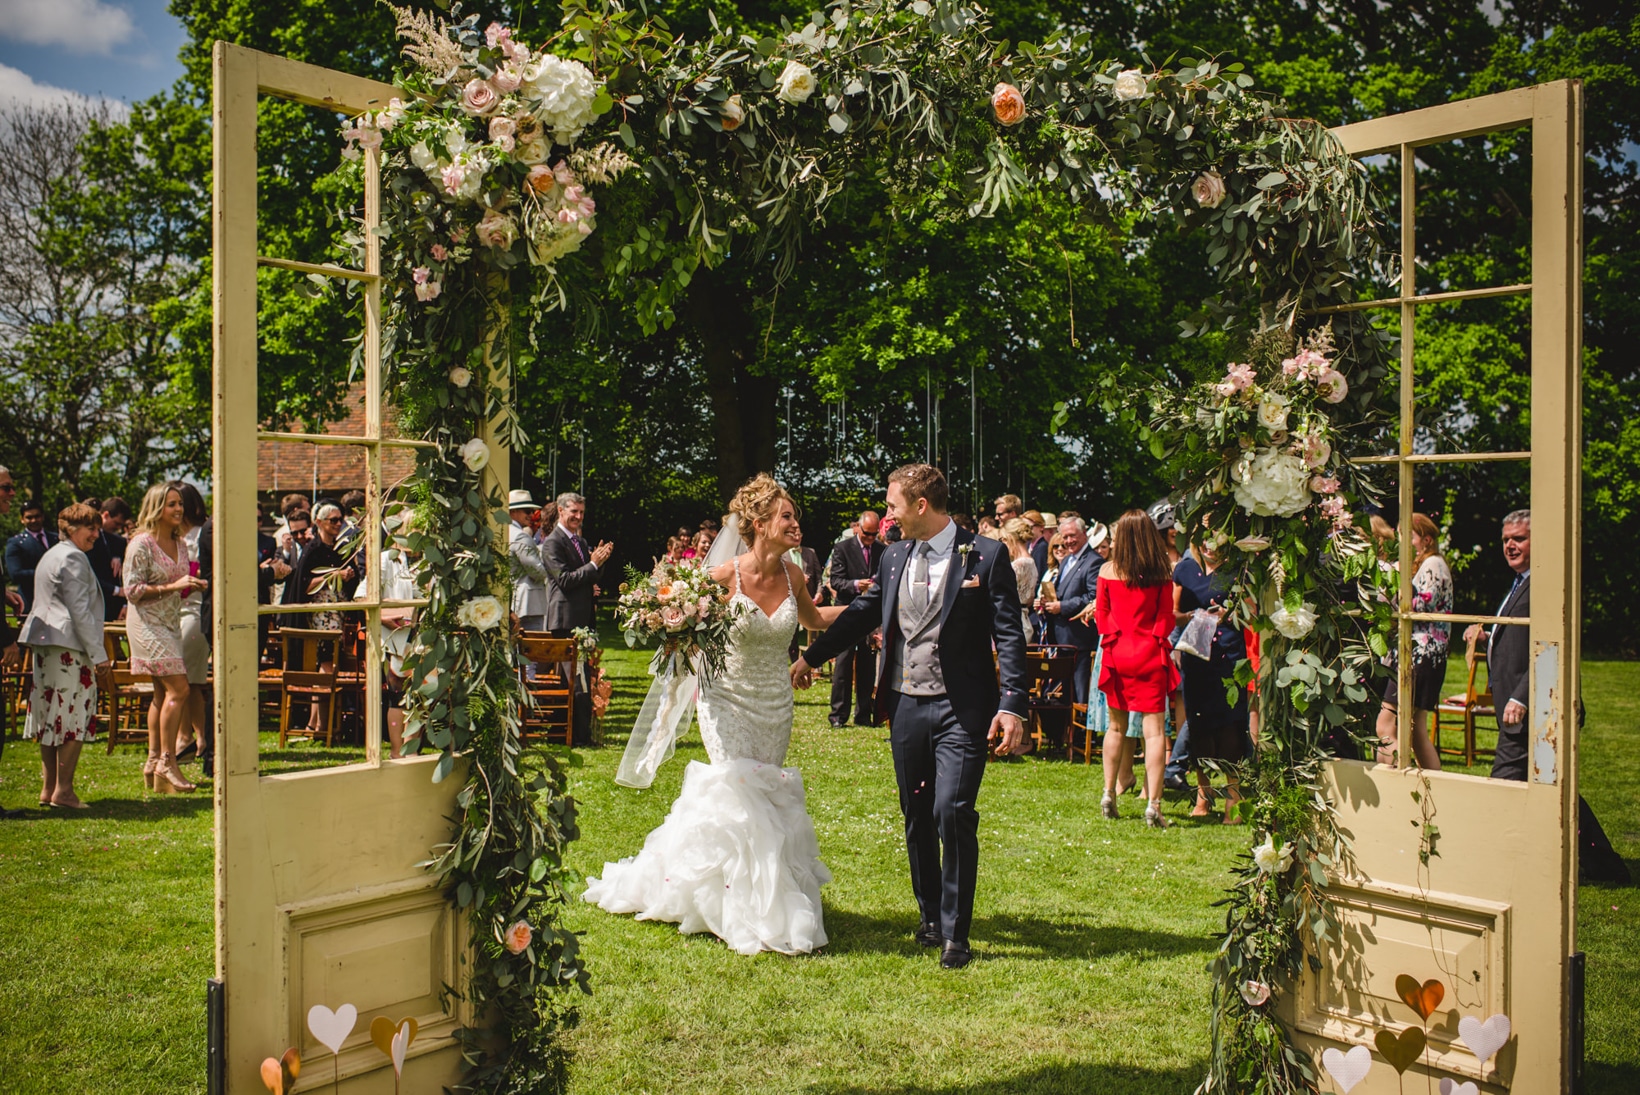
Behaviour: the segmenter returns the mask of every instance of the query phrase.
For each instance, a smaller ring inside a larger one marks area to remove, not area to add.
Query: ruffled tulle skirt
[[[711,932],[737,952],[750,955],[763,950],[804,954],[826,944],[819,887],[832,879],[821,859],[813,824],[806,811],[804,786],[798,770],[740,758],[718,764],[689,763],[680,793],[663,823],[649,834],[638,855],[605,865],[602,878],[591,878],[583,899],[610,912],[676,923],[684,933]]]

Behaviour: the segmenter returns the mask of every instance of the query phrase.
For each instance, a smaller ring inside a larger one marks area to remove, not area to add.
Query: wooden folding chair
[[[21,645],[22,658],[17,668],[0,669],[0,701],[4,706],[5,719],[4,728],[0,730],[11,736],[13,727],[17,738],[22,736],[22,719],[26,709],[25,697],[28,683],[32,675],[32,648]],[[0,604],[0,611],[4,611],[4,606]]]
[[[105,695],[99,695],[100,710],[104,717],[107,734],[106,752],[111,754],[118,745],[148,745],[147,714],[155,692],[151,678],[131,672],[128,634],[125,627],[107,624],[104,630],[105,651],[112,664],[112,690]]]
[[[1088,704],[1073,703],[1066,744],[1067,760],[1074,762],[1080,753],[1085,764],[1092,764],[1095,757],[1101,754],[1102,743],[1094,740],[1094,732],[1088,727]]]
[[[1482,749],[1477,746],[1477,724],[1479,719],[1491,719],[1497,726],[1497,714],[1494,700],[1489,688],[1481,689],[1477,683],[1478,674],[1486,660],[1478,653],[1476,638],[1466,641],[1467,686],[1464,693],[1449,696],[1438,705],[1432,716],[1432,739],[1438,755],[1461,759],[1465,766],[1473,766],[1479,757],[1492,757],[1495,749]],[[1463,738],[1461,747],[1443,749],[1441,745],[1442,714],[1447,716],[1449,721],[1455,717],[1460,726]]]
[[[1028,692],[1030,730],[1037,752],[1043,752],[1049,745],[1059,745],[1058,732],[1050,733],[1047,727],[1051,724],[1056,732],[1061,725],[1069,728],[1073,712],[1074,680],[1076,653],[1074,646],[1036,646],[1027,648]]]
[[[321,646],[330,643],[333,659],[335,650],[343,638],[343,632],[335,630],[283,628],[281,632],[282,668],[280,683],[279,747],[283,749],[289,737],[300,736],[317,739],[318,735],[307,726],[291,727],[290,716],[293,697],[304,699],[310,704],[324,701],[327,708],[323,733],[326,746],[332,746],[339,716],[340,699],[343,693],[333,661],[329,670],[321,668]]]
[[[555,638],[543,632],[523,632],[519,640],[520,676],[523,682],[526,702],[521,721],[521,732],[527,741],[533,732],[538,733],[549,743],[571,744],[573,735],[573,674],[576,657],[575,639]],[[537,675],[532,681],[525,672],[529,663],[536,663]]]

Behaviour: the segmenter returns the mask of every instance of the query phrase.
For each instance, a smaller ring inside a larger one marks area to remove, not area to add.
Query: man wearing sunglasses
[[[841,539],[832,550],[829,582],[838,604],[847,605],[873,587],[884,549],[879,541],[880,517],[875,511],[866,510],[859,515],[856,536]],[[877,726],[873,703],[876,672],[876,655],[869,638],[837,656],[832,673],[830,725],[838,728],[847,724],[852,693],[855,724]]]

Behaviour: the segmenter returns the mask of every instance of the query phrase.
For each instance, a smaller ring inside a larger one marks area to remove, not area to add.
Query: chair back
[[[313,672],[318,669],[320,643],[340,643],[343,637],[342,632],[336,630],[284,628],[279,632],[282,653],[281,665],[287,676],[292,672]]]
[[[540,663],[561,663],[574,661],[576,657],[576,640],[569,638],[557,638],[541,632],[522,632],[519,642],[520,659],[524,661]]]

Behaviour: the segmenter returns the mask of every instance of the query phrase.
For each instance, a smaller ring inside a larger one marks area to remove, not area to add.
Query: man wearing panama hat
[[[511,521],[509,532],[509,550],[513,588],[511,610],[518,618],[521,629],[527,631],[545,631],[545,617],[547,609],[547,569],[528,523],[529,516],[539,508],[528,490],[515,489],[509,492],[508,508]]]

